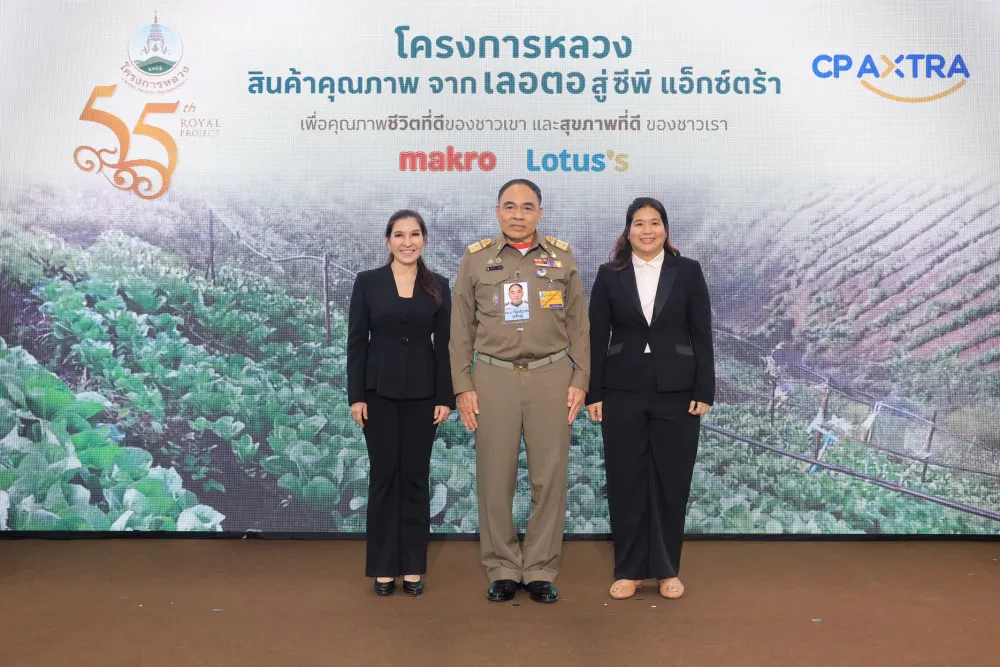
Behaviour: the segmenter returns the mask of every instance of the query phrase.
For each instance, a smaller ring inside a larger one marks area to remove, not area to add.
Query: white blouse
[[[653,314],[655,298],[661,270],[665,255],[665,251],[661,250],[659,254],[651,260],[647,261],[641,259],[634,254],[632,256],[632,261],[635,273],[641,307],[648,324],[651,324]],[[644,353],[651,353],[648,342]]]

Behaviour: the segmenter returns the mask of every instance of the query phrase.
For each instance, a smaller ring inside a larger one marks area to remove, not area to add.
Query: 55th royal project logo
[[[115,188],[131,192],[143,199],[157,199],[168,190],[178,159],[178,150],[175,138],[166,130],[146,121],[154,115],[176,114],[180,101],[147,103],[131,131],[124,121],[112,112],[98,108],[98,103],[114,97],[118,85],[96,85],[78,120],[100,124],[113,134],[116,145],[101,147],[86,145],[78,146],[72,156],[77,167],[87,173],[102,174]],[[128,60],[121,68],[125,85],[139,92],[147,94],[162,94],[177,89],[187,81],[188,68],[181,65],[183,46],[178,34],[168,26],[160,24],[156,13],[153,21],[134,32],[127,46]],[[167,155],[166,164],[132,150],[134,137],[145,137],[159,144]]]
[[[865,89],[889,100],[907,103],[920,103],[934,101],[955,93],[965,85],[971,76],[962,54],[951,55],[910,53],[893,56],[867,54],[858,60],[847,54],[822,54],[815,57],[812,63],[813,74],[822,79],[839,79],[854,76]]]
[[[123,121],[113,114],[94,107],[98,99],[113,97],[117,85],[95,87],[79,119],[106,126],[115,136],[118,146],[100,148],[84,145],[79,146],[74,152],[73,158],[76,165],[85,172],[103,174],[108,181],[118,189],[133,192],[142,199],[154,199],[163,195],[169,187],[177,161],[177,146],[173,138],[166,130],[146,123],[146,118],[153,114],[175,114],[180,102],[146,104],[134,128],[131,132]],[[136,136],[147,137],[159,143],[167,153],[168,160],[166,165],[152,159],[142,158],[129,159],[131,140]],[[156,181],[151,178],[155,173]]]

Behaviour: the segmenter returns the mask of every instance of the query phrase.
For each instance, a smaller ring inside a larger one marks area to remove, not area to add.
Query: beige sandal
[[[624,579],[615,581],[609,590],[610,596],[614,599],[627,599],[632,597],[640,589],[644,582],[640,580],[628,580]]]
[[[685,588],[679,579],[675,577],[676,578],[662,579],[658,579],[659,587],[659,591],[661,596],[668,599],[678,599],[683,596]]]

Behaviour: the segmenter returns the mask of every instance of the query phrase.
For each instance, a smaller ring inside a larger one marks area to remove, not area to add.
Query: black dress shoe
[[[501,579],[492,582],[488,590],[487,598],[489,601],[502,602],[513,600],[515,596],[517,588],[517,582],[507,579]]]
[[[558,599],[558,593],[556,588],[551,582],[543,581],[534,581],[524,585],[528,591],[532,601],[546,603],[555,603]]]
[[[404,594],[411,596],[418,596],[424,591],[424,583],[422,579],[415,582],[411,582],[404,580],[402,586]]]
[[[395,589],[395,580],[387,582],[380,582],[376,579],[373,585],[375,593],[380,596],[387,596],[392,595]]]

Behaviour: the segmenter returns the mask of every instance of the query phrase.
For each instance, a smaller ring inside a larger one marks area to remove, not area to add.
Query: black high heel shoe
[[[415,597],[421,595],[424,589],[424,583],[422,578],[415,582],[403,581],[403,590],[405,594]]]
[[[376,579],[374,582],[373,587],[375,593],[380,596],[387,596],[392,595],[395,589],[395,579],[388,582],[380,582]]]

